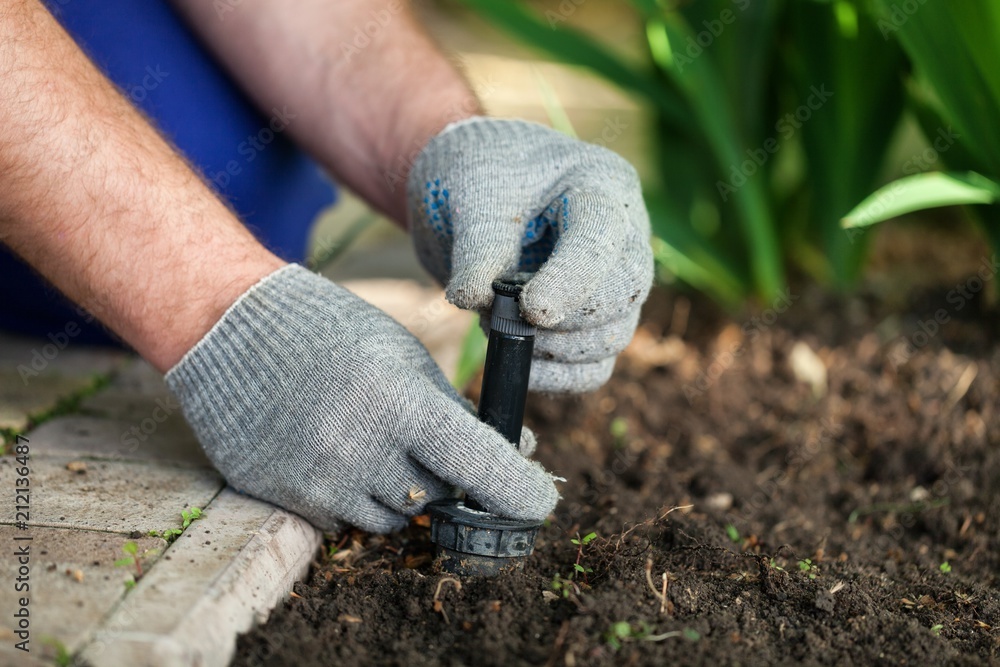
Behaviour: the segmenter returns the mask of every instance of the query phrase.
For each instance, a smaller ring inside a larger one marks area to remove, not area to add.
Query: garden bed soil
[[[350,532],[331,537],[337,553],[323,555],[308,581],[265,624],[240,638],[235,665],[419,665],[910,664],[985,664],[997,662],[1000,614],[996,583],[1000,565],[1000,346],[994,343],[996,312],[983,307],[981,289],[958,307],[949,289],[925,295],[907,315],[885,315],[873,300],[832,298],[804,291],[783,313],[757,312],[758,320],[729,320],[706,303],[659,291],[649,301],[639,333],[606,388],[580,398],[533,398],[527,421],[539,434],[538,459],[565,480],[557,513],[539,533],[536,551],[522,572],[496,579],[451,580],[435,570],[425,519],[417,519],[404,533],[383,537]],[[580,549],[570,539],[592,532],[598,536]],[[947,322],[931,325],[939,309],[946,309]]]

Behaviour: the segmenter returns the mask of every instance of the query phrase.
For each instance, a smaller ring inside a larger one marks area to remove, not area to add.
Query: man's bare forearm
[[[478,102],[462,77],[425,35],[410,12],[407,0],[305,0],[290,4],[282,0],[244,0],[229,5],[198,0],[174,0],[177,6],[263,109],[285,108],[296,116],[288,131],[340,180],[399,222],[405,223],[405,180],[413,160],[428,140],[450,122],[481,112]]]
[[[90,62],[37,0],[10,0],[0,11],[0,239],[72,299],[86,308],[162,371],[173,365],[250,285],[283,264],[259,244],[190,168]]]

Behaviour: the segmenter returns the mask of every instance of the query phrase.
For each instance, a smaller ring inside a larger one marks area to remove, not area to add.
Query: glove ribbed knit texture
[[[230,483],[238,489],[301,514],[322,529],[333,529],[339,519],[376,532],[404,526],[406,516],[418,513],[427,502],[451,494],[445,481],[462,487],[491,510],[515,518],[543,519],[555,504],[557,494],[549,476],[539,466],[524,459],[501,436],[475,419],[422,345],[392,318],[340,287],[302,267],[290,264],[265,278],[243,295],[210,331],[165,377],[209,457]]]

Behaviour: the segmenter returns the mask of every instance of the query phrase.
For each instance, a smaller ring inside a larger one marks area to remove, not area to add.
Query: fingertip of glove
[[[564,320],[568,312],[564,305],[554,300],[551,295],[556,291],[550,289],[540,288],[529,281],[523,289],[520,299],[522,313],[526,320],[537,327],[544,328],[552,328]]]
[[[537,462],[529,462],[531,472],[522,478],[521,488],[507,487],[505,497],[479,499],[487,509],[501,516],[524,521],[543,521],[554,509],[560,497],[555,484],[555,478],[550,474]]]
[[[469,276],[460,274],[453,277],[446,288],[446,297],[449,302],[462,309],[482,311],[490,307],[493,301],[492,279],[488,279],[477,275]]]

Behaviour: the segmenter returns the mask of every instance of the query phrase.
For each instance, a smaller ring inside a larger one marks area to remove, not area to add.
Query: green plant
[[[725,529],[728,537],[731,542],[738,544],[742,543],[742,538],[738,530],[733,523],[729,523],[731,524],[727,524]]]
[[[952,567],[948,561],[945,561],[940,564],[939,569],[941,572],[946,574],[952,572]]]
[[[42,636],[40,640],[41,644],[52,648],[55,653],[53,660],[54,664],[58,667],[68,667],[73,664],[73,656],[63,642],[51,636]]]
[[[614,441],[616,448],[621,448],[626,442],[629,430],[628,421],[622,417],[616,417],[611,422],[609,426],[609,431]]]
[[[485,360],[488,340],[482,330],[477,319],[470,326],[463,340],[452,384],[457,390],[462,391],[470,381],[482,367]]]
[[[941,624],[936,624],[932,626],[931,626],[930,630],[932,634],[936,635],[934,636],[939,636],[944,626]]]
[[[902,13],[897,3],[886,0],[874,0],[879,28],[885,36],[897,39],[916,68],[908,83],[909,105],[930,142],[934,142],[939,131],[945,128],[954,134],[957,145],[938,152],[937,157],[951,170],[912,174],[881,188],[854,208],[843,220],[843,226],[850,231],[916,210],[947,205],[973,205],[995,250],[1000,249],[1000,132],[997,121],[1000,116],[1000,70],[995,66],[1000,60],[1000,7],[996,3],[922,2],[914,12]]]
[[[643,621],[634,625],[626,621],[620,621],[612,624],[602,636],[604,643],[615,651],[619,650],[626,641],[651,641],[656,642],[679,637],[695,643],[701,639],[701,634],[691,628],[654,635],[647,623]]]
[[[873,188],[890,138],[902,115],[904,58],[895,42],[885,40],[858,0],[788,0],[780,2],[734,3],[729,0],[703,0],[683,3],[664,0],[620,0],[623,11],[630,5],[643,28],[645,57],[640,63],[627,60],[610,47],[563,22],[553,26],[517,1],[461,0],[515,36],[563,63],[585,68],[629,92],[645,104],[653,119],[655,172],[643,180],[654,233],[653,249],[663,279],[677,278],[732,306],[752,294],[771,302],[785,284],[785,264],[791,260],[827,285],[848,288],[859,275],[865,245],[842,232],[839,219]]]
[[[819,571],[818,567],[811,559],[808,558],[798,561],[799,570],[808,575],[810,579],[815,579]]]
[[[581,538],[578,532],[576,538],[570,539],[571,543],[577,546],[577,556],[574,565],[574,571],[570,578],[575,578],[576,575],[582,575],[585,583],[588,583],[588,575],[593,572],[593,568],[582,566],[584,547],[597,538],[596,532],[591,532]]]
[[[158,537],[165,540],[169,544],[175,541],[193,522],[203,517],[203,509],[196,507],[192,507],[188,510],[182,510],[181,514],[182,524],[182,528],[169,528],[161,531],[151,530],[148,534],[153,537]]]
[[[203,514],[203,509],[196,507],[192,507],[188,510],[182,510],[181,514],[182,516],[182,530],[187,529],[192,522],[202,518]]]
[[[143,575],[143,560],[158,553],[158,550],[152,549],[147,550],[140,555],[138,552],[138,544],[132,540],[123,545],[122,550],[125,556],[113,562],[115,567],[135,567],[135,573],[131,579],[125,582],[126,590],[131,589]]]

